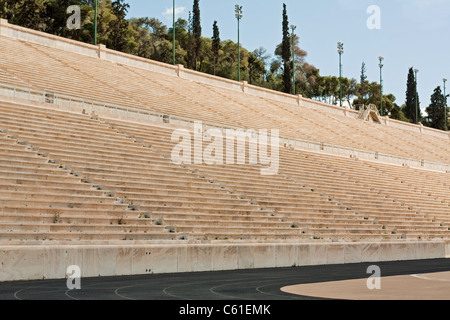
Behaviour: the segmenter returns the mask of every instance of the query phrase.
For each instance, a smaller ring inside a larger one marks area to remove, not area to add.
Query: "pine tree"
[[[217,21],[214,21],[213,28],[212,44],[213,62],[213,74],[216,75],[216,66],[218,62],[221,48],[221,42],[219,29],[217,25]]]
[[[409,70],[407,82],[406,100],[406,104],[404,109],[404,113],[411,123],[417,123],[421,121],[420,102],[419,97],[417,91],[417,85],[415,76],[413,68],[410,68]],[[418,119],[416,119],[416,102],[417,100],[418,112]]]
[[[283,33],[282,48],[282,58],[284,66],[283,79],[283,91],[286,93],[291,93],[292,88],[291,77],[292,73],[291,54],[291,40],[289,32],[289,24],[286,5],[287,4],[283,4],[283,20],[282,29]]]
[[[445,122],[444,105],[445,101],[444,100],[444,96],[441,89],[439,85],[434,91],[433,95],[431,97],[431,104],[427,107],[426,111],[428,114],[428,118],[426,124],[433,128],[441,130],[445,130]]]

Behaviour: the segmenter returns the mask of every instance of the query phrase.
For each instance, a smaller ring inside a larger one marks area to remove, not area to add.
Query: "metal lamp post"
[[[98,18],[98,0],[95,0],[94,17],[94,45],[98,45],[97,44],[98,39],[97,41]]]
[[[447,108],[447,104],[446,89],[446,85],[447,79],[445,78],[443,79],[444,85],[444,130],[447,131],[448,131],[447,117],[448,117]]]
[[[343,46],[344,44],[340,42],[339,41],[337,47],[338,45],[339,61],[339,70],[340,68],[339,75],[339,82],[340,100],[340,104],[341,108],[343,106],[342,101],[342,59],[342,55],[344,52]]]
[[[382,117],[383,115],[383,86],[382,73],[382,69],[384,65],[382,63],[384,59],[384,58],[380,56],[379,58],[380,76],[380,113]]]
[[[416,84],[415,87],[416,91],[415,89],[416,97],[415,96],[416,104],[416,124],[419,124],[418,113],[418,93],[417,86],[418,88],[417,83],[417,75],[419,71],[418,69],[414,69],[415,76],[415,80]]]
[[[295,70],[295,33],[294,33],[297,27],[295,25],[291,25],[292,35],[291,33],[292,43],[292,94],[294,95],[296,94],[296,90],[295,85],[296,85],[295,76],[296,75]]]
[[[243,17],[242,6],[239,6],[237,3],[235,6],[235,15],[237,19],[238,23],[238,71],[238,81],[240,81],[240,21]]]
[[[173,58],[173,65],[177,64],[176,63],[176,57],[175,42],[175,38],[176,34],[175,29],[175,21],[176,17],[175,10],[175,0],[173,0],[173,35],[172,33],[173,39],[173,48],[172,52]]]

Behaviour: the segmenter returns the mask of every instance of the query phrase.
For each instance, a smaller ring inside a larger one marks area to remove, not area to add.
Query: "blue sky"
[[[404,104],[408,69],[412,67],[419,69],[418,79],[421,104],[422,110],[428,105],[435,86],[443,86],[442,78],[450,78],[450,45],[448,39],[450,28],[450,0],[321,0],[315,1],[283,0],[200,0],[201,21],[204,36],[211,37],[214,19],[218,21],[222,40],[228,39],[237,40],[237,23],[234,14],[234,6],[238,3],[243,6],[244,17],[241,23],[241,44],[250,51],[263,46],[272,56],[276,45],[281,42],[282,4],[286,2],[290,24],[298,26],[296,32],[300,37],[300,47],[308,52],[307,61],[320,69],[321,75],[339,75],[339,57],[337,51],[337,41],[344,42],[343,69],[344,76],[359,78],[362,61],[366,63],[368,80],[379,82],[378,56],[385,57],[383,72],[384,92],[394,93],[399,105]],[[155,17],[170,26],[172,22],[172,0],[127,0],[130,5],[129,17]],[[177,16],[187,19],[189,11],[192,11],[193,0],[176,0]],[[380,10],[380,29],[369,29],[366,22],[373,17],[374,12],[367,12],[370,5],[376,5]],[[450,82],[447,82],[447,92],[450,92]]]

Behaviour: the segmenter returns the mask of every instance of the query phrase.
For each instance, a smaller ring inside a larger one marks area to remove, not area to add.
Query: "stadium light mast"
[[[415,77],[415,83],[416,81],[415,89],[415,93],[416,97],[415,98],[416,102],[415,100],[416,108],[416,124],[419,124],[418,115],[418,93],[417,86],[418,88],[417,83],[417,75],[419,71],[418,69],[414,69]]]
[[[239,4],[236,4],[235,7],[235,15],[237,19],[238,25],[238,71],[237,69],[238,75],[238,80],[240,83],[240,21],[243,17],[242,6],[239,6]]]
[[[339,79],[340,103],[340,107],[344,106],[343,105],[342,100],[342,55],[344,52],[343,46],[344,44],[340,42],[338,42],[337,47],[338,45],[339,61]]]
[[[173,0],[173,31],[172,29],[173,43],[172,41],[173,48],[172,52],[173,58],[173,65],[177,64],[176,63],[176,59],[175,42],[175,38],[176,34],[175,29],[175,21],[176,17],[175,10],[175,0]]]
[[[296,73],[295,72],[295,33],[294,33],[297,27],[296,26],[292,24],[291,26],[292,32],[291,36],[292,40],[292,75],[292,94],[294,95],[296,94],[296,90],[295,85],[296,84],[295,77]]]
[[[94,45],[97,45],[97,39],[98,21],[98,0],[95,0],[94,11]]]
[[[382,62],[383,62],[384,58],[380,56],[379,58],[380,76],[380,115],[383,116],[383,85],[382,74],[382,70],[383,66],[384,66]]]
[[[444,124],[444,130],[447,131],[448,131],[448,126],[447,119],[448,115],[447,108],[447,102],[446,89],[446,85],[447,79],[445,78],[443,79],[444,85]]]

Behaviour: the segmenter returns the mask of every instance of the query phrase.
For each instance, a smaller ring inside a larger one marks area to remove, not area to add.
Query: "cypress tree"
[[[418,97],[417,89],[417,85],[413,68],[411,67],[409,70],[407,82],[406,101],[406,105],[404,109],[404,113],[411,123],[420,122],[421,119],[420,104]],[[417,100],[418,110],[419,108],[418,117],[420,119],[416,119],[416,102]]]
[[[194,52],[193,51],[194,61],[195,65],[193,69],[198,71],[198,61],[201,55],[202,43],[202,39],[201,35],[202,31],[201,24],[200,13],[199,0],[194,0],[193,8],[192,25],[193,44],[193,48]]]
[[[188,28],[187,32],[188,34],[188,38],[186,50],[186,59],[187,67],[191,69],[195,69],[195,60],[194,51],[193,30],[193,25],[192,12],[189,12],[188,24]]]
[[[221,48],[221,44],[219,28],[218,29],[217,21],[214,21],[213,28],[212,44],[213,62],[213,74],[216,75],[216,66],[218,62]]]
[[[282,29],[283,33],[282,48],[282,59],[284,64],[283,81],[283,91],[286,93],[291,93],[292,88],[291,77],[292,73],[291,54],[291,44],[289,30],[289,24],[287,12],[286,4],[283,4],[283,20]]]
[[[368,85],[366,71],[366,67],[365,62],[363,62],[361,67],[360,82],[359,95],[360,95],[359,99],[363,106],[364,105],[366,104],[366,98],[368,91]]]

